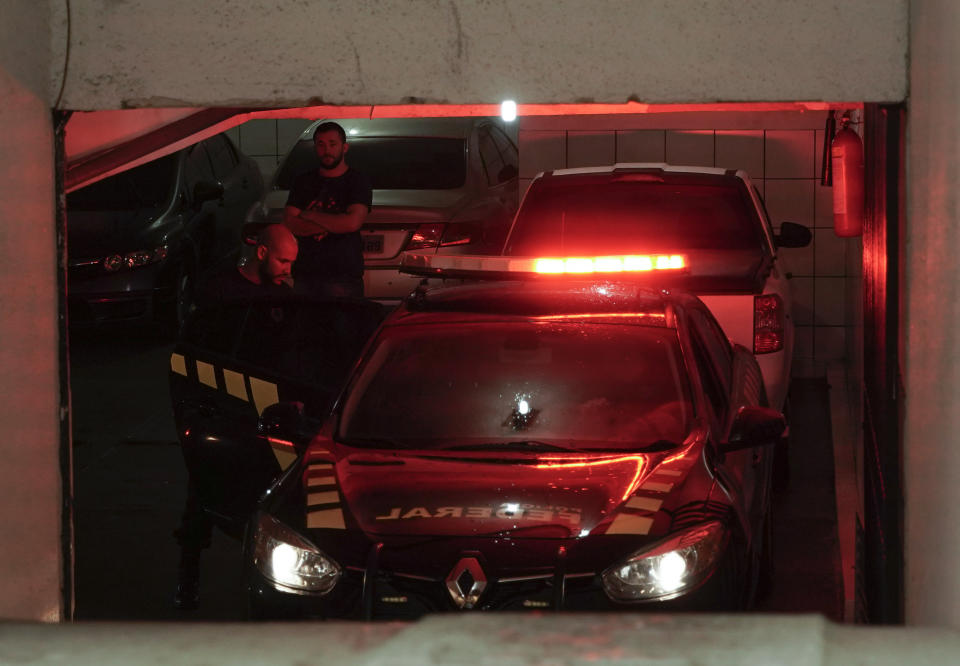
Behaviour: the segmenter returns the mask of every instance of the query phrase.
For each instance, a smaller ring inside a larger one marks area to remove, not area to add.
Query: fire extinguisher
[[[861,235],[863,226],[864,206],[864,156],[863,145],[859,135],[849,127],[850,117],[846,113],[841,120],[841,126],[834,137],[831,146],[831,164],[833,188],[833,206],[834,230],[838,237],[856,237]]]

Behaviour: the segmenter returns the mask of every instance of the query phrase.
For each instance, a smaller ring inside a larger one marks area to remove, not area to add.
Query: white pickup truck
[[[686,256],[686,273],[666,284],[694,292],[709,307],[731,341],[752,350],[762,368],[769,406],[785,411],[794,339],[788,276],[777,251],[779,247],[804,247],[811,241],[809,228],[785,221],[775,234],[761,199],[745,171],[718,168],[675,166],[659,163],[623,163],[610,166],[559,170],[541,173],[531,182],[515,217],[501,254],[517,257],[555,257],[654,254],[681,254]]]

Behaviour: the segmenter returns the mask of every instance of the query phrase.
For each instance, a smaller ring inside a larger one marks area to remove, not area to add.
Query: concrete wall
[[[625,102],[629,97],[644,102],[846,100],[899,101],[906,95],[907,0],[752,0],[744,3],[722,0],[566,0],[482,1],[460,0],[354,0],[242,2],[227,0],[126,0],[87,0],[71,2],[70,62],[62,106],[84,110],[144,106],[307,105],[320,101],[336,104],[398,103],[411,99],[440,102],[498,102],[509,97],[523,102]],[[66,42],[59,1],[57,33]]]
[[[59,387],[56,266],[57,262],[54,216],[53,143],[48,86],[50,19],[46,6],[25,0],[4,3],[0,13],[0,152],[0,428],[0,485],[3,489],[0,518],[0,618],[24,618],[57,621],[60,617],[60,556]]]
[[[960,76],[960,44],[955,37],[960,31],[960,5],[951,0],[923,0],[913,3],[911,13],[912,44],[909,111],[906,246],[906,410],[904,463],[906,552],[907,620],[912,624],[944,624],[960,627],[960,501],[960,405],[957,398],[960,385],[960,284],[957,279],[957,257],[960,250]]]

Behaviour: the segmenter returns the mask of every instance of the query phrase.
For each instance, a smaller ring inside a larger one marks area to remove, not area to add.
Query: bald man
[[[291,269],[298,255],[298,243],[293,233],[281,224],[271,224],[259,232],[254,258],[238,266],[239,273],[253,284],[290,284],[291,278]]]
[[[273,294],[287,293],[293,285],[291,270],[298,254],[298,243],[294,234],[281,224],[269,224],[258,233],[256,246],[252,256],[245,257],[236,265],[213,275],[198,288],[196,303],[201,307],[231,302],[257,300]]]
[[[197,292],[196,304],[201,309],[229,303],[249,302],[292,294],[291,268],[298,255],[298,241],[287,228],[279,224],[273,224],[263,228],[257,235],[257,243],[253,254],[215,274],[201,284]],[[177,586],[173,602],[178,609],[188,610],[197,608],[199,596],[199,567],[201,551],[210,545],[213,524],[201,508],[195,479],[188,475],[187,496],[179,528],[174,532],[180,547]]]

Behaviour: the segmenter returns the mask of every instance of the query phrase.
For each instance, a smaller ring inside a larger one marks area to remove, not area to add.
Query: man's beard
[[[333,156],[327,155],[321,158],[321,163],[324,169],[330,170],[338,167],[343,160],[344,154],[342,150],[333,160],[331,164],[326,161]]]
[[[279,275],[275,276],[270,274],[265,263],[261,263],[258,268],[259,270],[260,280],[261,284],[272,284],[277,285],[283,282],[287,275]]]

